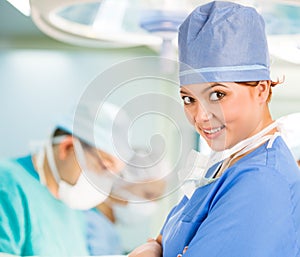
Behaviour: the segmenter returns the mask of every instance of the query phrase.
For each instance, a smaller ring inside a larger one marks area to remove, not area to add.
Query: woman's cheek
[[[194,116],[191,111],[190,109],[189,111],[189,109],[185,107],[184,110],[186,116],[191,125],[193,126],[195,125],[195,121]]]

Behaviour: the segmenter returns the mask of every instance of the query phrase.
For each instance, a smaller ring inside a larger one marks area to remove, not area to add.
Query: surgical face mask
[[[115,217],[116,221],[116,223],[124,225],[142,224],[143,222],[147,222],[152,216],[156,210],[157,208],[157,204],[156,202],[147,200],[130,193],[125,190],[121,191],[118,192],[122,194],[122,199],[127,199],[129,203],[122,205],[124,204],[114,204],[112,205],[113,213]]]
[[[270,145],[279,134],[278,132],[273,135],[265,135],[271,130],[278,126],[278,122],[274,122],[255,135],[240,142],[231,148],[220,152],[212,152],[210,156],[207,156],[201,153],[197,152],[193,150],[188,158],[187,164],[185,168],[181,171],[179,179],[184,180],[183,186],[182,188],[185,194],[190,198],[194,192],[196,188],[201,187],[213,182],[217,179],[215,177],[223,161],[228,158],[231,159],[236,158],[256,148],[270,139]],[[228,166],[230,163],[229,159]]]
[[[151,235],[151,230],[153,222],[153,218],[156,216],[155,212],[158,208],[158,203],[151,201],[145,202],[145,199],[140,198],[131,196],[129,199],[135,199],[135,202],[130,202],[126,205],[114,204],[112,207],[115,218],[116,219],[115,226],[116,229],[121,238],[122,246],[125,252],[129,252],[138,246],[144,243]]]
[[[36,159],[37,171],[39,175],[39,179],[41,184],[45,186],[46,184],[46,180],[45,175],[44,168],[45,152],[44,147],[42,147],[35,156],[36,156]]]
[[[90,209],[96,206],[102,202],[108,197],[107,193],[100,191],[89,180],[85,175],[86,174],[81,173],[75,185],[71,185],[62,180],[61,179],[59,183],[58,198],[71,208],[75,209],[86,210]],[[106,181],[104,182],[107,187],[111,187],[112,183],[111,179],[108,179],[103,176],[102,179]]]
[[[179,175],[179,180],[184,182],[183,183],[181,188],[184,194],[189,198],[191,197],[194,192],[196,187],[203,186],[207,184],[212,182],[213,180],[208,179],[205,177],[207,170],[207,165],[209,158],[209,156],[203,154],[203,153],[192,150],[189,155],[185,166],[184,169],[180,170]]]
[[[157,204],[156,202],[136,203],[132,203],[130,202],[125,205],[118,204],[114,204],[112,207],[113,211],[116,221],[117,224],[128,225],[141,224],[141,226],[144,222],[148,222],[156,210],[157,208]]]
[[[82,171],[76,183],[73,185],[70,184],[61,179],[58,171],[56,165],[53,153],[52,143],[49,142],[46,147],[46,154],[49,166],[52,173],[55,179],[58,184],[58,198],[67,205],[71,208],[85,210],[92,208],[96,206],[102,202],[107,198],[112,186],[113,182],[112,178],[108,175],[111,173],[103,171],[103,174],[100,175],[88,170]],[[105,188],[101,187],[104,186]]]

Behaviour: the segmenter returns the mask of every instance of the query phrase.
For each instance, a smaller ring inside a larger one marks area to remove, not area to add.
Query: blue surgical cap
[[[178,44],[179,48],[180,74],[180,84],[183,85],[208,82],[234,82],[251,81],[270,80],[269,61],[269,56],[264,21],[260,14],[253,8],[244,6],[230,2],[215,1],[198,7],[189,15],[179,28]]]

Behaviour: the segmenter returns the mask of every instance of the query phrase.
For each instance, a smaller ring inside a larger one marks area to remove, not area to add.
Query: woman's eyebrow
[[[228,86],[221,83],[216,82],[208,86],[203,90],[202,91],[201,93],[204,93],[209,90],[217,86],[219,86],[223,87],[228,88]],[[180,92],[180,94],[191,94],[190,92],[186,91],[183,89],[181,89]]]
[[[181,89],[180,92],[180,94],[189,94],[189,92],[187,92]]]
[[[214,83],[203,90],[202,93],[204,93],[210,89],[215,88],[213,87],[219,86],[223,87],[228,88],[228,86],[217,82]]]

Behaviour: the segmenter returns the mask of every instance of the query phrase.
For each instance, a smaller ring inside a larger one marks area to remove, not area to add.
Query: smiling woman
[[[180,92],[188,120],[213,151],[206,168],[203,173],[205,178],[209,178],[205,184],[196,183],[197,187],[192,196],[186,196],[173,208],[156,240],[151,240],[131,253],[129,257],[152,256],[187,256],[233,257],[248,256],[263,257],[268,256],[277,257],[288,256],[297,257],[300,253],[300,204],[298,200],[300,196],[300,172],[292,155],[280,133],[279,121],[273,121],[269,108],[272,91],[271,87],[279,83],[271,80],[268,48],[263,18],[252,8],[232,3],[215,1],[196,8],[179,28]],[[199,181],[204,178],[200,176]]]

